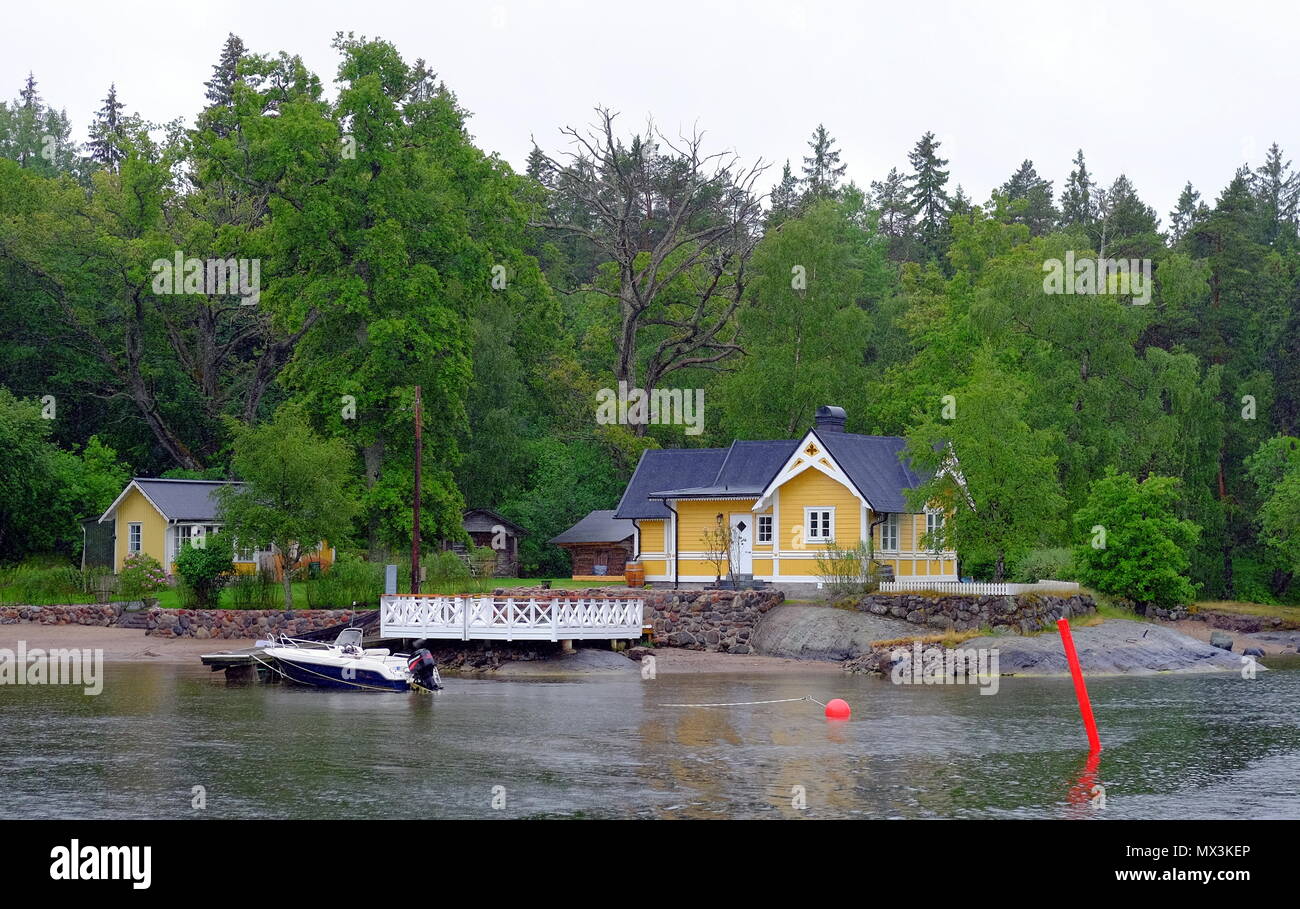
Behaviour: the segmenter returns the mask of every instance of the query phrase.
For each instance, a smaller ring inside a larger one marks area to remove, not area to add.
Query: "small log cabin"
[[[519,561],[518,546],[519,540],[526,532],[522,527],[488,508],[467,509],[463,515],[463,528],[470,536],[475,546],[491,548],[496,551],[495,577],[519,577]],[[451,549],[463,553],[466,548],[461,544],[452,544]]]
[[[632,521],[615,518],[613,510],[597,510],[591,512],[572,527],[548,541],[568,551],[572,560],[572,577],[576,580],[597,580],[610,577],[622,579],[626,563],[633,553],[635,528]]]

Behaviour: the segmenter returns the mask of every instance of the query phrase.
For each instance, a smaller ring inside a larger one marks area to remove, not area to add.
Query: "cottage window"
[[[927,512],[926,517],[926,531],[932,541],[931,546],[933,551],[938,551],[937,536],[942,529],[944,521],[944,517],[942,512]]]
[[[806,530],[805,539],[810,542],[824,542],[833,541],[835,537],[834,524],[834,508],[805,508],[805,526]]]
[[[757,543],[771,543],[773,538],[772,529],[772,515],[760,515],[757,519]]]
[[[138,523],[128,523],[128,553],[140,553],[142,550],[142,524]]]
[[[883,551],[895,552],[899,550],[899,515],[895,513],[890,513],[881,527],[881,547]]]

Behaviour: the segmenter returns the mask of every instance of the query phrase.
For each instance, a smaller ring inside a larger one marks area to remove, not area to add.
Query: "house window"
[[[133,554],[142,552],[142,524],[138,523],[128,523],[128,552]]]
[[[216,534],[221,530],[220,525],[207,525],[193,524],[191,525],[180,525],[178,529],[180,548],[187,543],[200,548],[205,544],[205,538]]]
[[[772,531],[772,515],[760,515],[757,519],[757,542],[761,544],[764,543],[771,543],[773,538]]]
[[[899,515],[895,513],[890,513],[881,527],[881,547],[883,551],[895,552],[899,550]]]
[[[805,526],[806,530],[805,539],[810,542],[824,542],[833,541],[835,537],[834,524],[834,508],[805,508]]]
[[[942,512],[926,512],[926,533],[930,535],[932,551],[938,551],[939,547],[937,541],[937,536],[943,528],[944,517]]]

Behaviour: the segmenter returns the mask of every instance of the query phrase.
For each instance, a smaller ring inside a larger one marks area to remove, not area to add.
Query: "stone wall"
[[[1053,623],[1061,617],[1071,617],[1096,611],[1095,603],[1090,595],[1077,594],[1066,597],[1035,593],[999,596],[989,595],[943,595],[915,593],[883,594],[877,593],[863,597],[854,604],[857,610],[881,616],[889,616],[940,631],[952,630],[963,631],[990,628],[996,633],[1030,633]]]
[[[119,604],[75,604],[67,605],[33,606],[29,605],[0,606],[0,624],[15,624],[21,622],[29,622],[50,625],[74,625],[111,626],[117,624],[123,612],[123,606]]]
[[[374,610],[234,610],[226,609],[206,610],[153,608],[147,612],[147,634],[163,637],[192,637],[198,639],[266,638],[272,635],[284,634],[295,636],[330,626],[349,623],[353,618]]]
[[[695,589],[687,590],[611,587],[564,591],[538,588],[496,590],[495,595],[575,598],[584,596],[633,597],[645,600],[644,622],[653,626],[652,639],[656,645],[721,652],[753,653],[749,638],[762,615],[785,600],[783,592],[772,588],[741,590]]]

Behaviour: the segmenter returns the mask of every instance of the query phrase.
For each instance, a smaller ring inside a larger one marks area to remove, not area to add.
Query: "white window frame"
[[[128,529],[127,554],[138,554],[142,552],[143,536],[142,523],[138,522],[128,522]]]
[[[757,515],[756,544],[771,544],[773,541],[773,515]]]
[[[880,534],[881,542],[880,548],[882,552],[888,552],[895,553],[900,551],[900,539],[901,533],[899,517],[899,513],[889,513],[881,526]],[[892,546],[888,544],[892,542]]]
[[[805,542],[814,543],[823,543],[832,542],[836,539],[835,506],[805,506],[804,513]],[[814,515],[826,515],[827,521],[814,520]],[[828,524],[828,531],[824,534],[820,532],[825,524]]]
[[[926,535],[934,534],[943,527],[945,515],[942,511],[933,510],[926,512]],[[932,543],[931,552],[940,552],[939,548]]]

